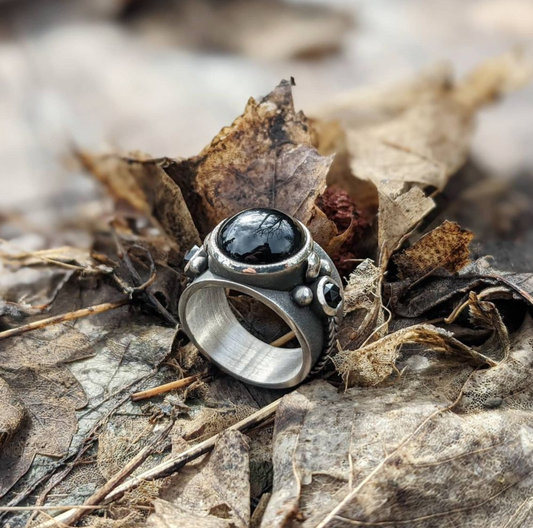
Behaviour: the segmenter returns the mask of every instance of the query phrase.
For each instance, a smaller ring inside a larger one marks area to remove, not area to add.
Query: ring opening
[[[289,325],[277,313],[264,303],[250,295],[230,288],[226,288],[226,296],[229,304],[238,321],[247,331],[262,341],[273,346],[287,348],[295,348],[299,347],[299,343]]]
[[[283,348],[272,345],[263,341],[244,328],[229,303],[225,287],[209,286],[197,290],[191,294],[186,306],[186,322],[196,343],[213,362],[239,379],[259,385],[271,387],[282,386],[299,376],[303,366],[303,352],[301,346],[294,348]],[[288,328],[294,330],[298,339],[298,333],[288,318],[281,313],[275,312],[286,324]],[[269,307],[262,298],[253,297]]]

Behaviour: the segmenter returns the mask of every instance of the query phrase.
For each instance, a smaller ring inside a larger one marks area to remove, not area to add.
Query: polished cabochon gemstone
[[[335,283],[329,282],[324,286],[324,297],[327,303],[330,307],[335,308],[338,306],[342,299],[340,289]]]
[[[237,214],[231,218],[223,225],[218,237],[218,243],[223,253],[236,261],[253,265],[271,264],[280,262],[296,254],[304,245],[304,236],[297,223],[289,216],[279,211],[265,208],[254,208]]]

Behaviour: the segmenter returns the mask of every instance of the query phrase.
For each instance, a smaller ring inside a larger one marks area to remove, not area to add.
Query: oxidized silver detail
[[[306,227],[299,223],[304,238],[302,247],[296,254],[282,261],[271,264],[253,265],[236,261],[223,254],[218,245],[218,234],[225,221],[217,226],[187,264],[185,269],[191,280],[179,300],[179,317],[183,329],[201,353],[227,373],[247,383],[270,388],[283,388],[295,386],[305,380],[310,373],[319,371],[334,351],[338,326],[342,317],[342,282],[337,270],[323,249],[315,243]],[[242,326],[228,302],[226,290],[233,290],[253,297],[274,311],[293,331],[298,342],[298,348],[279,348],[259,340]],[[334,308],[329,306],[324,295],[324,285],[329,282],[336,284],[340,288],[341,302]]]
[[[199,275],[206,270],[208,265],[207,254],[203,248],[198,248],[192,256],[188,263],[186,265],[184,270],[187,276],[194,278]]]
[[[312,303],[313,299],[313,294],[312,289],[304,285],[300,285],[295,287],[291,294],[293,299],[298,305],[303,306],[308,306]]]
[[[315,302],[320,308],[327,316],[336,316],[342,309],[343,302],[342,301],[335,307],[330,306],[327,302],[324,293],[324,287],[329,283],[337,284],[342,292],[342,284],[334,280],[328,276],[322,276],[314,283]]]
[[[312,282],[319,275],[321,264],[321,260],[318,255],[314,251],[308,256],[307,263],[306,278],[308,282]]]
[[[320,275],[326,275],[330,276],[332,273],[332,265],[329,260],[324,259],[320,259]]]
[[[325,324],[325,329],[327,336],[326,346],[324,352],[315,365],[309,375],[311,377],[316,375],[324,369],[327,363],[337,352],[337,335],[340,322],[339,314],[329,318]]]

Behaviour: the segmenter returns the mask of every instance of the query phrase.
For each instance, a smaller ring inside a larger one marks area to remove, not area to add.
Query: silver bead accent
[[[320,275],[326,275],[330,276],[332,273],[332,265],[325,259],[321,259],[320,264]]]
[[[186,264],[184,272],[190,277],[194,278],[202,273],[207,269],[208,263],[207,256],[200,251]]]
[[[318,276],[320,271],[321,261],[318,255],[314,251],[308,255],[308,265],[306,273],[306,280],[309,282],[313,281]]]
[[[299,285],[293,289],[291,294],[293,299],[298,305],[303,306],[307,306],[311,304],[313,300],[313,294],[312,290],[308,287],[304,285]]]
[[[184,258],[184,262],[187,263],[197,254],[200,249],[200,247],[196,245],[195,245],[185,254]]]

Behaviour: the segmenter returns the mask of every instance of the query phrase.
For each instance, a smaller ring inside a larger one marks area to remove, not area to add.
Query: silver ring
[[[337,329],[343,314],[343,292],[341,279],[334,265],[323,249],[313,241],[310,232],[302,223],[275,209],[255,208],[243,211],[219,224],[206,238],[202,247],[195,247],[187,254],[185,272],[190,278],[190,283],[182,294],[179,304],[179,317],[183,329],[202,354],[225,372],[246,383],[271,388],[286,388],[299,384],[313,371],[321,367],[335,348]],[[299,345],[295,348],[282,348],[263,342],[245,329],[238,320],[228,302],[227,289],[239,292],[257,299],[281,317],[294,333]]]

